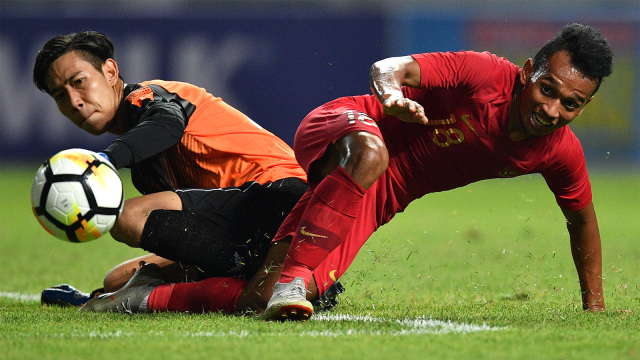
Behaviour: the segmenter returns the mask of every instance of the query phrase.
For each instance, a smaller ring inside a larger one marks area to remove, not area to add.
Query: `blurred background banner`
[[[117,59],[126,82],[133,83],[157,78],[190,82],[203,87],[245,113],[261,125],[292,144],[298,123],[310,110],[335,97],[369,93],[368,72],[372,62],[385,57],[432,51],[467,50],[490,51],[521,65],[566,23],[579,22],[598,27],[611,42],[615,52],[614,75],[606,81],[585,113],[571,125],[583,143],[590,165],[638,167],[640,156],[639,74],[640,70],[640,1],[573,1],[569,0],[528,2],[510,1],[309,1],[175,1],[171,0],[143,1],[20,1],[2,0],[0,5],[0,161],[6,163],[42,161],[60,150],[73,147],[101,150],[113,140],[113,136],[93,137],[76,128],[58,112],[53,101],[35,88],[31,80],[34,57],[47,40],[56,35],[85,30],[99,30],[114,39]]]

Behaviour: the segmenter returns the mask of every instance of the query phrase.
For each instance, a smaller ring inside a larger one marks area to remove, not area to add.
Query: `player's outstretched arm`
[[[602,265],[601,240],[593,203],[590,203],[586,208],[576,211],[563,210],[567,223],[567,227],[570,235],[571,249],[573,258],[579,278],[582,295],[583,309],[593,311],[601,311],[605,309],[602,280]]]
[[[425,115],[422,105],[410,99],[404,97],[401,88],[403,85],[417,88],[420,84],[420,68],[417,62],[410,56],[404,57],[394,57],[381,60],[373,64],[370,70],[370,86],[373,93],[383,105],[383,109],[386,114],[396,116],[402,121],[423,123],[426,124],[428,120]]]

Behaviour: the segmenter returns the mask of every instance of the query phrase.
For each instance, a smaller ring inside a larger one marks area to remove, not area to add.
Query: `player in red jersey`
[[[311,187],[296,206],[280,229],[275,241],[292,237],[291,247],[265,313],[267,320],[306,320],[314,310],[304,297],[312,277],[320,288],[344,272],[369,236],[414,200],[428,193],[456,188],[480,180],[541,172],[566,217],[572,252],[580,283],[584,310],[604,310],[600,238],[583,151],[579,141],[567,125],[578,116],[592,99],[603,78],[611,74],[612,52],[608,43],[596,29],[571,23],[520,68],[504,59],[488,53],[464,52],[422,54],[379,61],[371,67],[370,84],[374,95],[342,98],[315,109],[302,121],[295,138],[294,148],[298,161],[307,173]]]
[[[341,98],[314,109],[302,122],[297,132],[294,147],[298,161],[307,173],[310,186],[282,225],[265,260],[264,272],[257,272],[240,296],[226,299],[222,311],[250,309],[262,313],[267,320],[306,320],[314,313],[307,294],[323,293],[344,273],[371,234],[414,200],[428,193],[456,188],[482,179],[509,177],[538,172],[544,176],[567,220],[573,257],[581,286],[583,307],[595,311],[604,309],[600,239],[583,152],[579,141],[566,125],[578,116],[592,99],[603,79],[611,73],[612,53],[609,44],[596,29],[572,23],[540,49],[533,60],[528,60],[521,69],[507,60],[488,53],[466,52],[422,54],[379,61],[371,67],[370,82],[374,95]],[[122,290],[113,295],[113,299],[91,303],[90,311],[128,311],[122,304],[128,301],[145,304],[139,311],[185,310],[172,304],[174,296],[201,306],[209,296],[203,289],[207,284],[191,283],[177,291],[153,274],[153,267],[143,267]],[[257,284],[275,284],[272,291],[247,291]],[[274,264],[275,270],[268,272],[269,264]]]
[[[261,266],[278,227],[306,189],[306,175],[295,160],[292,149],[283,141],[254,122],[242,113],[200,87],[181,82],[154,80],[136,84],[126,84],[120,74],[111,40],[101,33],[90,31],[55,37],[47,42],[37,57],[34,69],[34,82],[39,89],[51,95],[62,114],[83,130],[97,136],[107,132],[120,136],[101,153],[118,169],[125,167],[131,168],[134,185],[144,195],[126,200],[122,214],[111,232],[115,239],[134,247],[140,247],[154,253],[122,263],[105,276],[103,291],[110,292],[121,288],[132,275],[132,271],[141,261],[159,265],[165,278],[175,282],[220,277],[218,283],[233,282],[238,293]],[[73,289],[62,286],[46,290],[42,297],[55,302],[79,305],[88,298],[74,299]]]

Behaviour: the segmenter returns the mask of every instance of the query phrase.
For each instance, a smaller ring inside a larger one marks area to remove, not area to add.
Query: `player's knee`
[[[103,282],[103,286],[105,293],[108,292],[112,292],[116,291],[123,286],[116,284],[115,279],[109,275],[111,275],[112,274],[107,274],[104,279]]]
[[[103,281],[103,287],[105,292],[111,292],[119,290],[128,280],[131,277],[132,273],[127,276],[122,266],[118,266],[107,273]]]
[[[368,135],[361,144],[362,148],[360,152],[356,154],[355,163],[356,169],[363,169],[367,172],[374,174],[376,178],[382,175],[388,167],[389,157],[388,151],[383,141],[378,136]]]
[[[110,232],[111,236],[118,241],[133,247],[139,247],[140,238],[149,212],[143,205],[145,204],[137,199],[143,198],[142,197],[125,200],[122,212],[116,223]]]
[[[359,184],[366,189],[372,186],[375,181],[386,171],[389,161],[389,156],[388,151],[382,139],[373,134],[365,132],[355,132],[344,137],[338,147],[341,153],[341,159],[340,164],[352,177]]]
[[[178,195],[173,192],[167,191],[158,193],[131,198],[125,201],[122,213],[110,233],[115,240],[122,242],[132,247],[140,247],[140,241],[146,223],[149,216],[152,211],[160,209],[167,210],[182,210],[182,204]]]

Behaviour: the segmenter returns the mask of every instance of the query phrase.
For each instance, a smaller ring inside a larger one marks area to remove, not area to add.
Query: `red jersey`
[[[402,209],[412,200],[428,193],[456,188],[483,179],[512,177],[532,173],[541,173],[562,209],[581,210],[593,200],[582,145],[567,125],[546,136],[529,138],[523,141],[512,141],[508,134],[509,106],[520,69],[507,60],[488,53],[466,52],[413,54],[421,69],[421,88],[403,88],[404,96],[421,103],[430,122],[426,125],[405,123],[394,117],[384,115],[379,101],[373,96],[354,97],[347,101],[355,102],[364,112],[376,121],[390,154],[389,171],[393,172],[402,192],[394,194],[399,198]]]
[[[560,207],[569,210],[579,210],[591,203],[591,191],[582,148],[574,133],[566,126],[546,136],[514,141],[508,136],[509,106],[520,69],[505,59],[488,53],[458,52],[413,55],[421,70],[421,88],[403,88],[404,96],[421,103],[429,120],[429,125],[407,123],[384,114],[380,102],[372,95],[340,98],[315,109],[302,122],[296,134],[294,147],[298,161],[307,172],[311,163],[322,156],[329,142],[334,142],[350,132],[365,131],[373,133],[383,139],[389,153],[389,165],[387,170],[366,192],[357,221],[346,239],[315,269],[314,276],[321,294],[346,271],[361,247],[373,232],[414,200],[428,193],[452,189],[485,179],[517,176],[532,173],[541,173],[554,194]],[[299,202],[282,225],[274,241],[296,233],[300,219],[310,197],[307,193]]]

